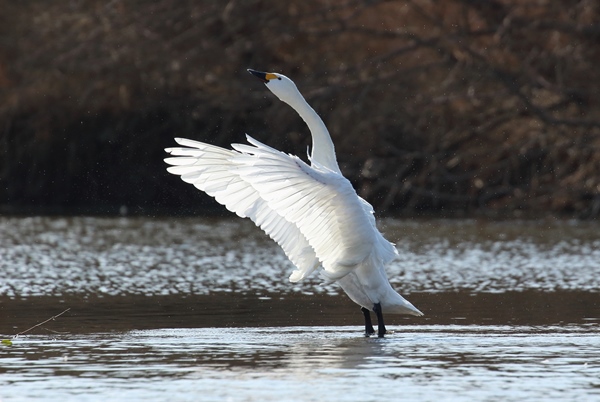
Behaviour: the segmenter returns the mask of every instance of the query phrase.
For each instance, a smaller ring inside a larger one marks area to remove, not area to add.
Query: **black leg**
[[[369,336],[375,333],[375,331],[372,325],[372,323],[369,310],[363,307],[361,307],[361,312],[362,310],[365,320],[365,336]]]
[[[378,327],[378,337],[383,338],[386,332],[386,329],[384,323],[382,311],[380,303],[376,303],[378,304],[375,304],[373,310],[376,314],[377,315]]]

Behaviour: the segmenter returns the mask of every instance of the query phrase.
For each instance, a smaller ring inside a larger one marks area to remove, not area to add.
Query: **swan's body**
[[[185,139],[175,139],[183,147],[166,149],[173,157],[164,160],[171,165],[167,171],[181,176],[182,180],[194,185],[240,216],[249,218],[279,244],[296,268],[288,278],[293,282],[300,281],[322,266],[322,274],[328,281],[336,281],[354,302],[360,305],[364,314],[367,334],[373,333],[369,311],[375,311],[378,317],[379,337],[385,334],[382,311],[420,316],[421,312],[396,292],[390,285],[383,267],[398,255],[396,248],[383,237],[376,227],[372,206],[357,195],[349,181],[342,175],[336,160],[333,142],[322,120],[303,98],[293,82],[283,75],[248,70],[261,79],[277,97],[294,108],[307,124],[311,132],[313,144],[309,166],[297,157],[280,152],[247,136],[249,145],[233,144],[233,150]]]

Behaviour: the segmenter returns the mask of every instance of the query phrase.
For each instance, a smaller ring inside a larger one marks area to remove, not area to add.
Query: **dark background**
[[[311,137],[299,116],[244,71],[248,68],[284,73],[292,78],[329,127],[343,172],[378,212],[393,214],[489,215],[496,216],[553,215],[597,219],[600,211],[600,7],[596,1],[427,1],[309,0],[285,2],[261,1],[164,0],[150,1],[3,1],[0,7],[0,213],[205,213],[222,212],[209,198],[165,171],[163,147],[174,145],[172,137],[181,136],[222,145],[243,141],[245,133],[286,152],[304,156]]]

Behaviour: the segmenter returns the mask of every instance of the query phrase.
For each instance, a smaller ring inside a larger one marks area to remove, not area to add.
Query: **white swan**
[[[334,146],[324,122],[308,104],[290,79],[280,74],[247,70],[262,80],[270,91],[297,111],[308,126],[312,135],[312,148],[309,165],[297,157],[283,153],[247,136],[248,144],[232,144],[233,150],[177,137],[176,142],[184,147],[167,148],[166,152],[174,156],[164,160],[171,165],[167,170],[205,192],[238,216],[249,218],[279,244],[296,268],[288,279],[292,282],[300,281],[321,266],[323,276],[329,281],[336,281],[353,301],[360,305],[365,319],[366,335],[375,334],[369,311],[375,311],[378,321],[378,336],[383,337],[386,332],[382,312],[416,315],[424,315],[391,287],[383,267],[398,255],[396,248],[382,236],[376,227],[371,205],[357,195],[350,182],[342,175],[336,160]]]

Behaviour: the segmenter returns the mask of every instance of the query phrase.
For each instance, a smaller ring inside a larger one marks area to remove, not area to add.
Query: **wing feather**
[[[283,153],[247,136],[248,144],[233,144],[230,150],[187,139],[177,139],[178,143],[186,148],[168,148],[167,152],[175,156],[164,160],[172,166],[167,169],[213,197],[231,211],[242,217],[249,217],[282,247],[287,256],[298,267],[289,278],[293,281],[302,280],[322,264],[327,278],[333,281],[344,276],[367,258],[376,258],[386,264],[398,254],[393,245],[385,240],[376,227],[372,207],[357,195],[350,182],[340,174],[313,162],[311,167],[295,156]]]
[[[287,220],[294,223],[310,244],[321,262],[328,278],[335,279],[342,277],[352,270],[358,264],[370,256],[374,246],[378,239],[376,228],[372,225],[361,200],[348,180],[339,174],[316,164],[309,166],[297,157],[285,154],[248,137],[248,142],[254,146],[235,144],[234,148],[243,154],[233,157],[233,162],[240,167],[235,171],[256,190],[272,209]]]
[[[291,281],[296,282],[303,279],[312,273],[320,264],[313,249],[297,227],[269,207],[266,201],[262,199],[257,191],[234,170],[239,168],[238,164],[232,164],[232,158],[243,155],[238,152],[191,140],[178,138],[177,143],[188,148],[176,147],[165,149],[172,157],[166,158],[165,162],[171,165],[167,170],[171,173],[181,176],[182,180],[193,185],[214,198],[228,209],[241,217],[248,217],[280,245],[288,257],[296,267],[290,277]]]

